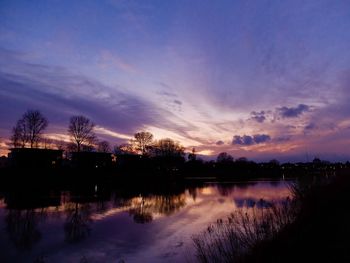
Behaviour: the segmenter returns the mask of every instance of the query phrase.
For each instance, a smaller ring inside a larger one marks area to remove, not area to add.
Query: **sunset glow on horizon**
[[[95,133],[100,140],[107,140],[112,145],[128,142],[138,131],[150,131],[156,139],[171,138],[185,146],[189,152],[194,146],[198,153],[209,159],[224,151],[236,158],[243,156],[253,160],[305,161],[315,157],[332,161],[345,161],[350,159],[350,39],[350,1],[228,1],[187,0],[169,1],[106,0],[102,1],[17,1],[3,0],[0,4],[0,154],[7,154],[12,127],[27,109],[39,110],[50,121],[45,135],[51,139],[69,141],[67,130],[70,115],[85,115],[96,124]]]

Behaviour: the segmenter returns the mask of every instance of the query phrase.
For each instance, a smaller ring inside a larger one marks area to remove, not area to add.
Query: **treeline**
[[[44,132],[48,125],[48,120],[38,110],[28,110],[16,123],[12,130],[11,142],[14,148],[39,148],[50,149],[55,148],[61,150],[65,153],[65,160],[69,161],[71,153],[97,152],[114,154],[116,158],[115,169],[130,173],[131,172],[141,173],[148,172],[167,172],[187,174],[193,176],[211,176],[222,177],[233,176],[237,178],[244,177],[271,177],[296,176],[303,173],[332,173],[339,169],[350,168],[350,163],[343,164],[341,163],[334,164],[316,159],[310,163],[297,163],[299,164],[286,163],[281,165],[277,160],[273,160],[263,163],[258,163],[251,161],[244,157],[234,159],[230,154],[223,152],[218,155],[215,161],[204,161],[197,154],[194,147],[191,152],[186,153],[184,148],[180,143],[168,138],[155,140],[153,135],[149,132],[143,131],[135,133],[133,137],[127,143],[116,145],[112,148],[108,141],[99,141],[95,133],[95,125],[89,118],[80,115],[70,117],[67,129],[67,134],[70,138],[70,142],[65,141],[53,140],[45,136]],[[79,156],[88,156],[80,154]]]
[[[185,148],[178,143],[169,138],[162,139],[157,141],[153,139],[153,135],[148,132],[140,132],[136,133],[129,143],[119,145],[115,145],[113,151],[109,142],[98,139],[95,133],[95,124],[88,118],[82,115],[72,116],[69,120],[67,132],[71,142],[55,139],[45,136],[44,132],[48,126],[49,123],[46,117],[38,110],[27,110],[16,123],[12,130],[12,134],[10,139],[12,148],[43,148],[48,149],[53,148],[70,152],[90,152],[94,151],[99,152],[122,154],[136,154],[144,156],[159,155],[166,156],[181,157],[185,156]]]

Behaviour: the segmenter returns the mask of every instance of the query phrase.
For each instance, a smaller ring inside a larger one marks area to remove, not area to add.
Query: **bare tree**
[[[110,153],[111,152],[111,148],[109,142],[105,141],[102,141],[98,143],[97,151],[100,152],[106,153]]]
[[[153,136],[151,133],[147,132],[139,132],[134,135],[134,141],[136,148],[136,150],[140,151],[142,155],[145,155],[147,152],[148,148],[152,145],[153,141]]]
[[[25,128],[31,148],[38,145],[39,140],[41,139],[41,135],[44,129],[47,127],[48,123],[47,119],[37,110],[29,110],[23,115],[23,119],[25,124]]]
[[[67,148],[67,144],[66,142],[62,140],[58,140],[56,143],[56,146],[58,150],[65,150]]]
[[[29,110],[24,113],[21,119],[17,121],[16,125],[13,129],[11,139],[14,146],[17,147],[22,146],[23,148],[28,141],[30,145],[30,148],[37,147],[39,142],[41,138],[42,133],[45,129],[47,127],[48,123],[47,119],[37,110]]]
[[[44,137],[43,139],[42,137],[42,143],[44,148],[47,149],[51,149],[52,145],[54,141],[52,139]]]
[[[24,148],[27,141],[27,137],[25,131],[24,123],[23,119],[19,119],[21,120],[18,120],[15,127],[13,127],[12,131],[11,142],[14,148],[18,148],[20,147]]]
[[[79,153],[82,147],[83,146],[91,146],[94,142],[96,139],[96,137],[93,131],[95,124],[88,119],[87,117],[83,116],[71,116],[68,131],[69,135],[72,137],[72,141],[76,144],[77,148],[77,150]]]

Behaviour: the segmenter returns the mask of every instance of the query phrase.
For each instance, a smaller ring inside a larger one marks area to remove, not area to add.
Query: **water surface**
[[[22,191],[4,191],[0,193],[0,262],[32,262],[43,258],[45,262],[90,262],[159,262],[189,262],[193,257],[193,253],[191,237],[206,229],[208,225],[214,222],[219,218],[224,218],[237,209],[247,207],[262,207],[271,202],[283,202],[290,194],[287,181],[260,181],[258,182],[226,183],[204,183],[199,186],[176,186],[169,189],[154,189],[147,191],[128,191],[125,187],[113,189],[98,185],[92,185],[83,189],[68,190]]]

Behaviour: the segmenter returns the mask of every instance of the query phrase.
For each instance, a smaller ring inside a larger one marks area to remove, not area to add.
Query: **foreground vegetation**
[[[198,261],[207,263],[212,262],[350,262],[350,246],[349,242],[350,230],[349,222],[350,218],[349,204],[350,178],[346,175],[339,175],[333,178],[321,177],[310,177],[311,181],[300,181],[292,187],[293,198],[280,205],[268,205],[262,208],[254,208],[250,210],[241,210],[233,214],[226,220],[219,220],[205,231],[193,238],[194,245]]]

